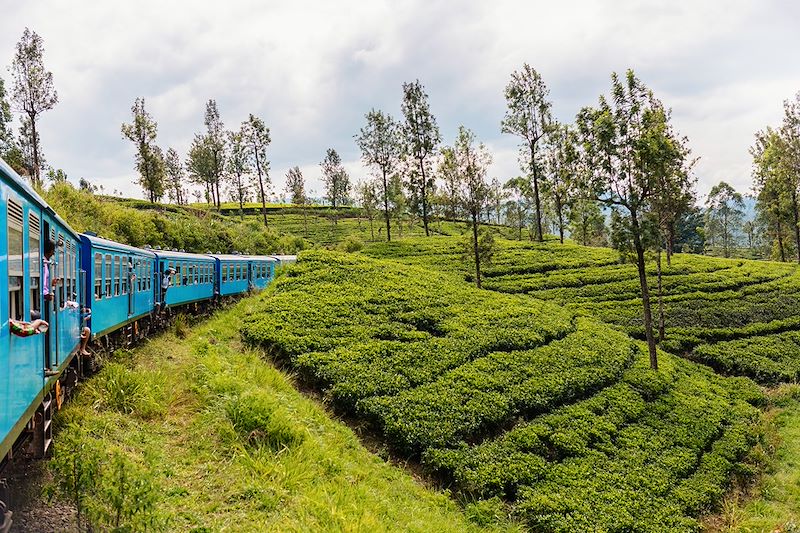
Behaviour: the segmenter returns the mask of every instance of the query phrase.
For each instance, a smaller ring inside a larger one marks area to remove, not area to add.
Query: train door
[[[47,269],[47,275],[43,277],[43,294],[50,295],[43,301],[43,308],[42,319],[50,325],[45,337],[44,366],[46,370],[52,370],[54,362],[57,361],[57,332],[58,328],[57,319],[57,314],[54,310],[58,304],[55,300],[57,291],[54,290],[53,281],[57,275],[57,262],[58,250],[56,245],[56,250],[50,257],[44,256],[42,261],[43,265],[43,270]],[[42,239],[45,251],[51,246],[50,243],[56,244],[55,237],[55,231],[51,227],[49,221],[44,220],[42,227]]]
[[[135,287],[136,275],[136,271],[134,267],[133,258],[129,256],[126,260],[127,264],[124,269],[125,271],[125,284],[127,288],[128,298],[128,317],[130,318],[135,313],[135,296],[136,292]]]

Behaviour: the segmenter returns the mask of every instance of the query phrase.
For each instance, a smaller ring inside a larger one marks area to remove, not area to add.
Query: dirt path
[[[5,475],[10,487],[10,508],[13,512],[13,521],[10,533],[40,533],[61,532],[71,533],[76,532],[74,510],[72,506],[60,501],[48,501],[47,497],[43,495],[43,489],[51,480],[44,461],[32,461],[28,462],[20,461],[20,463],[10,465]]]

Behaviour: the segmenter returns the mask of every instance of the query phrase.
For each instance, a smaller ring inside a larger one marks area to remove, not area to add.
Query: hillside
[[[662,367],[658,374],[650,371],[640,345],[622,333],[576,311],[523,296],[476,290],[451,275],[369,258],[316,251],[303,253],[300,262],[261,297],[244,324],[243,335],[298,372],[305,382],[320,390],[338,411],[364,421],[400,456],[417,458],[428,471],[470,499],[507,501],[513,512],[532,528],[554,531],[596,530],[681,531],[697,526],[696,517],[720,499],[733,472],[743,472],[741,462],[758,439],[760,391],[749,380],[723,378],[704,367],[661,352]]]
[[[747,376],[765,384],[800,380],[800,269],[794,264],[746,260],[735,260],[676,253],[671,266],[663,265],[665,340],[661,345],[665,350],[709,365],[722,373]],[[566,244],[500,241],[500,248],[484,275],[484,288],[497,292],[526,295],[577,311],[587,312],[605,322],[619,327],[636,338],[644,339],[638,276],[634,264],[620,264],[618,253],[610,249]],[[411,239],[399,242],[371,244],[364,250],[365,254],[454,273],[463,279],[465,270],[461,260],[460,241],[453,239]],[[649,261],[648,274],[654,306],[657,302],[656,261]]]
[[[56,419],[59,427],[55,456],[51,463],[61,495],[74,503],[79,496],[83,514],[97,531],[356,531],[439,532],[516,531],[520,529],[493,515],[494,509],[468,505],[466,512],[445,495],[426,488],[401,467],[386,463],[366,450],[348,427],[332,419],[321,406],[295,390],[292,380],[264,361],[264,352],[241,346],[237,329],[230,327],[252,311],[254,300],[245,300],[189,331],[184,324],[135,350],[119,352],[80,391]]]

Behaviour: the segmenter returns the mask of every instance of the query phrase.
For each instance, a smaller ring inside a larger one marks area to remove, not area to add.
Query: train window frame
[[[124,276],[121,282],[121,287],[120,287],[122,295],[127,295],[128,291],[128,287],[131,281],[131,267],[130,269],[131,261],[131,256],[123,256],[123,262],[122,271],[124,272]]]
[[[8,263],[9,319],[18,320],[23,320],[24,312],[25,279],[24,246],[24,229],[23,204],[12,198],[8,198],[7,205],[7,243]],[[12,230],[15,235],[14,244],[18,244],[19,254],[12,254]],[[19,268],[12,270],[12,265],[17,266],[13,262],[17,256]],[[15,237],[18,232],[18,238]]]
[[[41,313],[41,252],[41,222],[39,216],[35,213],[29,211],[28,218],[28,242],[29,272],[30,316],[32,321],[34,313]]]
[[[103,272],[104,276],[104,294],[106,298],[112,298],[112,283],[113,279],[112,276],[113,272],[112,267],[112,258],[111,254],[106,253],[105,256],[104,268]]]
[[[100,301],[103,297],[103,280],[102,276],[103,254],[99,252],[95,252],[94,257],[94,301]]]
[[[120,295],[120,283],[121,271],[120,264],[121,266],[120,256],[115,254],[113,257],[113,271],[112,269],[113,277],[113,296],[115,297]]]

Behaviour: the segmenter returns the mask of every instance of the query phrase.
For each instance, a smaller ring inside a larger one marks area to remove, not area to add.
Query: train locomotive
[[[0,473],[6,462],[19,452],[39,457],[46,455],[52,443],[52,415],[82,376],[86,366],[79,354],[81,332],[84,324],[91,328],[93,343],[109,350],[131,343],[168,322],[177,310],[199,311],[231,298],[264,288],[273,279],[277,267],[295,261],[295,256],[254,256],[235,254],[198,254],[156,249],[142,249],[107,240],[90,233],[78,234],[0,158],[0,327]],[[47,332],[24,337],[12,333],[11,324],[30,323],[38,319],[46,321]],[[10,524],[0,479],[0,531],[5,531]],[[48,250],[48,242],[56,243],[55,250]],[[169,288],[161,288],[166,276]]]

